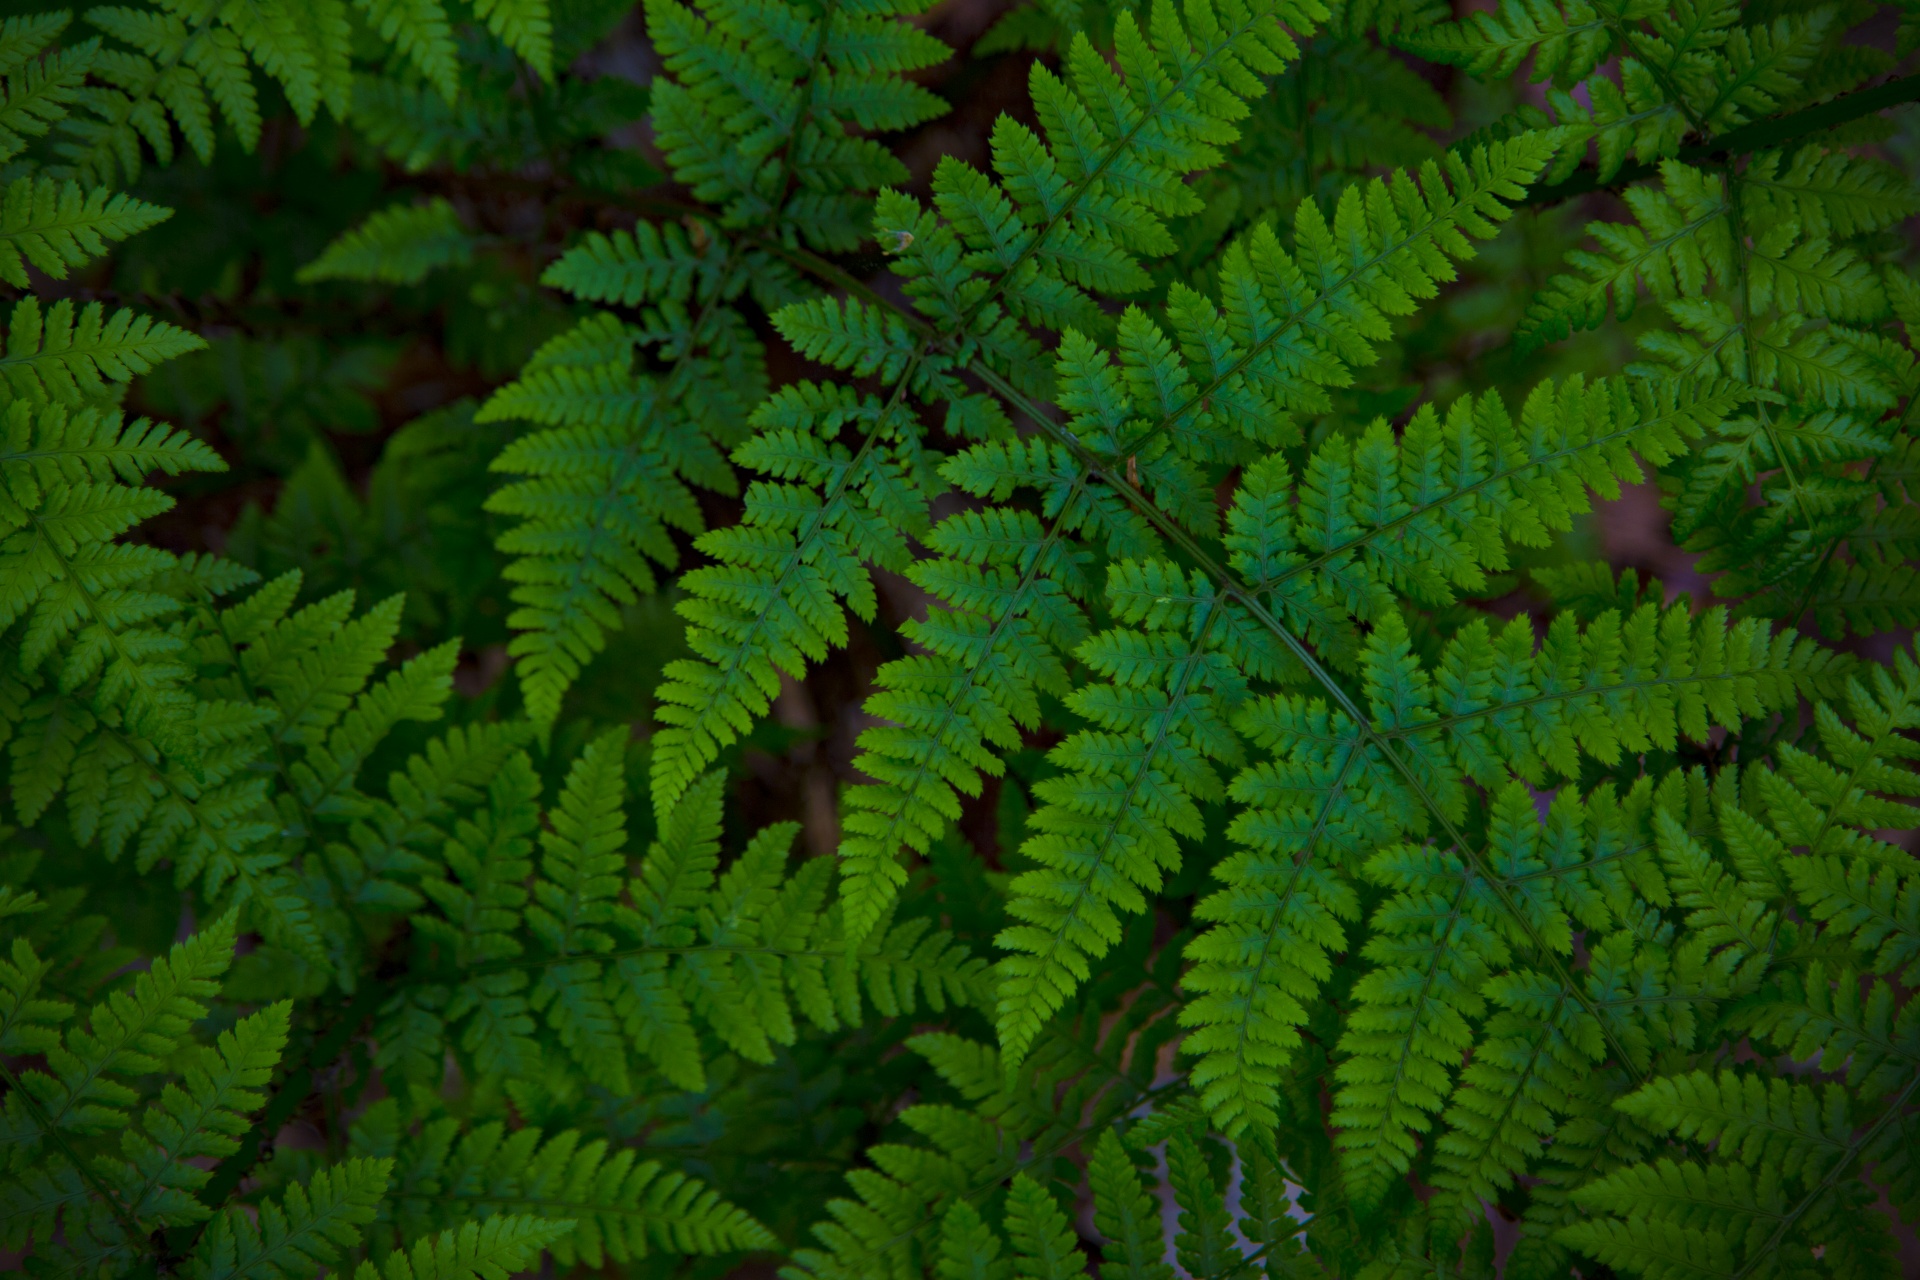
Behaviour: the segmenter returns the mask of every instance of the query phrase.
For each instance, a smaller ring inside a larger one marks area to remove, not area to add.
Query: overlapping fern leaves
[[[249,152],[260,142],[263,116],[255,68],[273,81],[301,124],[309,124],[323,107],[337,120],[349,116],[354,90],[355,25],[349,9],[358,9],[363,28],[407,60],[450,101],[458,97],[458,70],[448,8],[441,0],[258,0],[224,5],[214,0],[154,0],[150,3],[96,6],[82,12],[82,21],[97,34],[73,42],[46,58],[37,57],[73,20],[66,11],[8,18],[7,47],[0,71],[9,78],[0,112],[0,155],[16,156],[30,139],[45,138],[52,175],[91,184],[136,180],[149,152],[163,165],[172,161],[182,141],[204,164],[212,155],[223,124]],[[472,0],[472,14],[545,77],[551,78],[550,22],[546,0]]]
[[[460,641],[408,646],[399,596],[371,604],[138,541],[170,477],[224,465],[200,438],[122,412],[130,383],[199,340],[130,309],[33,296],[167,213],[101,185],[229,129],[249,148],[262,134],[258,68],[304,125],[325,109],[406,169],[520,173],[571,164],[542,129],[567,113],[568,10],[527,0],[165,4],[84,14],[103,39],[64,44],[59,16],[0,26],[0,149],[19,164],[0,215],[0,276],[18,291],[1,375],[0,614],[9,811],[33,847],[0,860],[3,1247],[58,1271],[409,1280],[787,1251],[789,1277],[1058,1277],[1283,1276],[1890,1275],[1894,1249],[1876,1202],[1919,1214],[1920,874],[1887,834],[1916,826],[1920,665],[1855,657],[1821,641],[1913,625],[1916,286],[1891,232],[1920,207],[1907,176],[1861,152],[1888,127],[1872,114],[1817,136],[1784,125],[1895,65],[1850,43],[1838,9],[1514,1],[1454,24],[1421,7],[1236,0],[1039,6],[994,39],[1054,50],[1029,75],[1035,129],[1002,116],[984,170],[943,159],[922,202],[884,139],[946,108],[911,77],[950,56],[909,3],[650,3],[652,133],[678,191],[538,262],[580,309],[507,384],[416,429],[517,431],[494,461],[519,701],[452,700]],[[1630,222],[1598,223],[1512,334],[1524,352],[1624,324],[1642,361],[1354,415],[1400,331],[1538,191],[1625,180]],[[923,597],[873,679],[836,857],[792,861],[796,823],[747,829],[729,803],[728,756],[783,690],[883,618],[875,570],[900,573]],[[388,203],[307,265],[300,281],[415,288],[495,254],[504,222],[457,181]],[[677,580],[691,654],[666,666],[653,733],[584,732],[566,699],[633,604],[679,570],[689,544],[702,559]],[[1591,511],[1652,472],[1713,590],[1702,603],[1595,565],[1538,568]],[[143,970],[85,919],[41,853],[172,883],[199,928]],[[1530,68],[1547,102],[1445,150],[1448,113],[1386,42],[1496,79]],[[724,1151],[784,1125],[847,1191],[822,1207],[726,1179]],[[321,458],[248,533],[301,542],[316,493],[369,522],[414,443],[392,446],[365,505]],[[321,1149],[264,1143],[346,1077],[384,1092]],[[1000,866],[983,871],[953,834],[996,778]],[[522,58],[530,124],[466,99]],[[568,175],[568,198],[621,188],[610,148]],[[826,372],[776,385],[775,341]],[[876,243],[897,288],[856,280]]]
[[[1198,209],[1181,175],[1213,164],[1259,86],[1257,75],[1278,70],[1295,49],[1282,17],[1306,25],[1311,12],[1236,4],[1157,7],[1147,29],[1123,16],[1111,67],[1082,38],[1070,53],[1064,80],[1037,66],[1031,83],[1045,138],[1006,118],[995,128],[994,179],[950,159],[935,172],[933,210],[893,193],[883,196],[875,211],[881,242],[895,252],[913,314],[903,318],[856,297],[790,305],[774,318],[783,336],[806,356],[881,384],[875,393],[804,382],[782,390],[755,414],[756,436],[740,449],[740,460],[770,476],[751,490],[744,524],[701,545],[720,563],[683,579],[695,659],[669,669],[654,767],[655,801],[665,806],[768,705],[782,672],[793,678],[847,636],[844,608],[871,618],[874,591],[863,562],[903,570],[910,559],[906,537],[926,531],[926,500],[942,487],[917,404],[944,406],[947,432],[962,438],[1000,434],[1005,410],[959,381],[960,370],[978,365],[1031,387],[1046,383],[1040,338],[1068,326],[1099,327],[1095,297],[1146,287],[1141,261],[1173,249],[1164,219]],[[857,940],[884,908],[885,890],[850,896],[847,924]],[[855,876],[870,881],[873,860],[855,848]]]
[[[792,824],[767,828],[719,875],[721,777],[709,776],[673,813],[631,880],[627,878],[623,808],[627,790],[620,745],[602,738],[577,759],[540,843],[539,871],[528,884],[539,785],[524,752],[509,757],[488,787],[486,808],[458,825],[443,850],[444,871],[418,883],[438,912],[416,916],[416,979],[380,1012],[382,1059],[409,1078],[437,1079],[449,1041],[477,1075],[525,1080],[539,1074],[547,1045],[556,1045],[590,1081],[620,1093],[631,1090],[636,1055],[678,1088],[699,1091],[707,1086],[696,1020],[733,1053],[763,1064],[797,1036],[796,1014],[825,1031],[861,1023],[865,996],[887,1016],[981,1001],[982,965],[924,919],[899,922],[856,951],[845,948],[828,897],[831,863],[814,860],[784,875]]]
[[[549,268],[544,281],[584,299],[640,312],[638,325],[601,311],[543,349],[520,377],[482,406],[481,420],[520,419],[545,428],[520,438],[494,464],[515,479],[496,493],[490,505],[521,522],[500,543],[513,559],[515,654],[530,713],[542,725],[553,722],[565,691],[618,623],[618,606],[656,588],[654,564],[675,569],[679,558],[668,531],[701,532],[702,520],[687,483],[732,493],[736,483],[726,452],[741,443],[768,384],[761,344],[749,325],[748,299],[768,312],[810,292],[784,256],[798,247],[849,249],[863,234],[872,191],[905,175],[896,158],[865,132],[899,129],[937,115],[941,103],[902,74],[945,59],[947,48],[900,19],[917,7],[858,10],[834,4],[712,5],[701,11],[665,0],[648,6],[649,30],[669,72],[651,87],[655,131],[674,175],[716,213],[589,238]],[[720,731],[741,716],[728,704],[698,713]],[[758,657],[737,674],[756,688],[768,678]],[[713,758],[710,752],[677,778],[677,796]]]
[[[1847,149],[1884,129],[1876,116],[1787,148],[1737,152],[1706,168],[1679,158],[1688,142],[1707,147],[1761,116],[1785,113],[1857,88],[1892,65],[1884,51],[1842,46],[1845,25],[1830,6],[1749,24],[1735,4],[1710,4],[1669,14],[1656,8],[1511,4],[1415,42],[1416,47],[1484,74],[1505,75],[1530,57],[1534,78],[1552,81],[1552,116],[1579,144],[1565,152],[1558,176],[1566,176],[1593,142],[1599,179],[1609,180],[1629,157],[1659,166],[1659,179],[1624,192],[1633,222],[1590,224],[1595,250],[1582,249],[1531,306],[1518,338],[1533,347],[1632,313],[1643,291],[1666,312],[1671,324],[1638,336],[1648,358],[1638,375],[1676,388],[1706,373],[1747,387],[1747,403],[1668,481],[1676,531],[1721,576],[1719,589],[1757,616],[1816,621],[1830,633],[1912,626],[1919,615],[1900,483],[1875,483],[1884,460],[1908,447],[1900,403],[1912,399],[1912,355],[1886,322],[1915,316],[1912,284],[1897,266],[1875,267],[1870,240],[1920,208],[1911,184],[1882,161]],[[1618,82],[1595,69],[1618,55]],[[1755,484],[1767,494],[1764,506],[1749,500]]]
[[[1230,1133],[1279,1123],[1281,1079],[1300,1024],[1367,898],[1381,899],[1340,1051],[1336,1111],[1345,1195],[1365,1213],[1408,1171],[1443,1109],[1447,1131],[1425,1159],[1463,1210],[1514,1185],[1566,1119],[1591,1115],[1591,1082],[1645,1074],[1659,1052],[1693,1047],[1702,1011],[1751,988],[1755,956],[1712,943],[1674,958],[1643,931],[1669,890],[1608,863],[1646,868],[1671,816],[1652,817],[1648,790],[1562,797],[1542,828],[1526,789],[1623,765],[1834,693],[1843,663],[1758,623],[1647,608],[1556,627],[1542,648],[1529,626],[1457,634],[1432,678],[1412,659],[1398,600],[1443,606],[1505,563],[1505,540],[1537,546],[1597,489],[1642,476],[1631,450],[1663,464],[1709,433],[1724,437],[1757,383],[1748,365],[1694,360],[1599,387],[1537,392],[1515,490],[1487,479],[1515,464],[1482,461],[1470,400],[1451,414],[1442,446],[1437,415],[1316,450],[1296,492],[1282,458],[1244,472],[1230,522],[1231,566],[1131,562],[1156,528],[1191,556],[1212,531],[1211,486],[1179,488],[1177,467],[1246,458],[1208,430],[1215,405],[1258,446],[1285,442],[1285,417],[1364,343],[1328,341],[1316,379],[1290,367],[1298,402],[1255,395],[1232,341],[1259,326],[1215,321],[1212,307],[1175,289],[1167,302],[1178,346],[1136,311],[1120,319],[1118,369],[1069,327],[1059,352],[1056,426],[1009,369],[988,381],[1052,439],[978,445],[945,466],[946,477],[991,505],[952,518],[927,539],[937,555],[913,566],[918,584],[959,607],[908,625],[926,650],[888,667],[871,710],[898,724],[869,731],[862,766],[880,785],[855,796],[848,906],[887,899],[900,846],[924,850],[998,760],[1037,722],[1040,696],[1059,696],[1092,726],[1059,746],[1024,855],[1042,865],[1014,881],[999,997],[1002,1050],[1015,1060],[1119,936],[1119,912],[1142,910],[1204,830],[1199,805],[1227,798],[1219,771],[1242,762],[1237,728],[1301,759],[1298,772],[1242,773],[1236,801],[1266,800],[1236,824],[1254,849],[1218,869],[1229,886],[1200,912],[1221,924],[1192,945],[1187,1050],[1202,1055],[1193,1078],[1214,1121]],[[1749,307],[1816,305],[1871,314],[1878,281],[1820,245],[1794,253],[1795,227],[1751,248]],[[1125,627],[1087,638],[1087,570],[1103,552],[1114,561],[1108,611]],[[1789,370],[1758,385],[1842,402],[1874,393]],[[949,1218],[945,1266],[994,1254],[976,1219]],[[1709,113],[1722,130],[1781,103],[1761,90],[1725,92]],[[874,322],[861,371],[906,364],[906,338]],[[1309,673],[1340,709],[1297,697],[1256,703],[1248,682],[1298,683]],[[1614,931],[1585,978],[1570,962],[1574,926]],[[1683,894],[1704,901],[1721,882],[1704,867],[1675,858]],[[1374,707],[1366,713],[1310,655],[1354,670]],[[1245,258],[1227,259],[1220,291],[1258,297]],[[1889,180],[1871,172],[1841,184],[1888,192],[1885,217],[1904,209]],[[1069,652],[1105,682],[1068,690]],[[1021,484],[1040,492],[1038,510],[1001,506]],[[1425,708],[1443,687],[1468,699],[1444,715]],[[1295,244],[1313,247],[1317,211],[1305,205]],[[1469,806],[1467,780],[1496,796],[1483,817]],[[1630,992],[1650,983],[1672,987],[1643,1010]],[[1544,139],[1521,183],[1544,171],[1553,146]],[[1486,436],[1513,438],[1496,399]],[[1274,719],[1236,722],[1235,709],[1250,702]],[[1690,810],[1676,775],[1662,804]],[[1440,274],[1428,252],[1410,292]],[[1882,362],[1904,369],[1911,359],[1883,345]],[[1886,225],[1838,198],[1865,227]],[[1708,194],[1686,216],[1710,221]],[[1365,226],[1355,191],[1350,231]],[[1100,504],[1118,489],[1132,509]]]

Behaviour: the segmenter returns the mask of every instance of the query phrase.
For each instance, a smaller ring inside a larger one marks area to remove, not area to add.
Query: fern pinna
[[[136,0],[0,18],[0,265],[9,317],[0,378],[0,723],[7,809],[0,863],[0,1251],[32,1273],[394,1279],[547,1273],[982,1278],[1796,1277],[1906,1275],[1920,1203],[1920,919],[1915,441],[1915,23],[1865,6],[1515,0],[1458,11],[1423,0],[1063,0],[934,6],[866,0]]]

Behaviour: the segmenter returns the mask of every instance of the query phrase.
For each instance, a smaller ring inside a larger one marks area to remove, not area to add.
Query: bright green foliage
[[[12,292],[0,380],[0,1245],[34,1274],[369,1280],[779,1273],[787,1280],[1413,1280],[1893,1278],[1899,1221],[1920,1221],[1920,661],[1920,456],[1913,29],[1864,8],[1651,0],[1513,0],[1457,14],[1428,0],[1033,0],[995,14],[910,0],[135,0],[0,21],[0,274]]]
[[[1097,727],[1067,739],[1052,755],[1069,775],[1036,788],[1045,803],[1024,853],[1044,867],[1015,881],[1011,913],[1026,922],[1002,935],[1002,944],[1025,954],[1008,960],[1000,996],[1001,1036],[1016,1053],[1117,935],[1116,909],[1135,912],[1180,865],[1178,837],[1201,837],[1200,804],[1226,795],[1216,768],[1240,759],[1232,713],[1248,696],[1247,678],[1293,681],[1299,670],[1274,629],[1287,622],[1333,655],[1357,651],[1354,621],[1375,622],[1374,643],[1397,628],[1396,593],[1442,606],[1505,564],[1504,540],[1537,544],[1586,505],[1584,481],[1605,492],[1639,471],[1628,450],[1668,457],[1714,408],[1711,396],[1684,409],[1636,400],[1626,385],[1588,387],[1537,390],[1517,430],[1496,398],[1456,405],[1445,421],[1423,409],[1398,441],[1379,423],[1352,445],[1338,436],[1316,452],[1296,487],[1279,455],[1248,470],[1229,521],[1233,566],[1261,612],[1164,562],[1120,562],[1109,577],[1109,603],[1118,621],[1148,625],[1106,633],[1082,643],[1076,656],[1111,683],[1084,685],[1068,703]],[[1491,786],[1507,767],[1538,779],[1544,763],[1574,775],[1576,736],[1609,764],[1650,739],[1670,747],[1675,704],[1644,673],[1710,674],[1726,642],[1712,629],[1696,643],[1678,614],[1667,642],[1648,613],[1624,630],[1617,618],[1582,640],[1569,627],[1549,638],[1537,678],[1501,670],[1500,648],[1530,668],[1535,640],[1529,628],[1508,629],[1502,642],[1470,628],[1454,641],[1441,681],[1457,695],[1439,715],[1414,707],[1405,671],[1387,671],[1385,653],[1368,646],[1360,666],[1369,684],[1394,700],[1374,707],[1375,728],[1411,749],[1422,722],[1443,717],[1457,769]],[[1224,1017],[1234,1057],[1270,1055],[1289,1033],[1243,1029],[1249,1002],[1280,998],[1295,960],[1274,948],[1277,931],[1323,932],[1326,926],[1228,914],[1226,896],[1202,907],[1202,917],[1235,920],[1230,930],[1195,945],[1230,971],[1202,967],[1189,982],[1226,1002],[1198,1001],[1182,1015],[1197,1026]],[[1270,1121],[1270,1102],[1226,1101],[1252,1066],[1217,1061],[1200,1067],[1216,1106],[1229,1128],[1253,1105]],[[1787,669],[1789,657],[1753,650],[1761,635],[1751,627],[1735,645],[1734,671]],[[1791,682],[1766,695],[1729,688],[1715,707],[1720,718],[1777,704]],[[1449,771],[1419,781],[1455,814],[1460,783]],[[1714,686],[1675,680],[1679,700],[1704,708]],[[1276,741],[1307,728],[1250,730]],[[1237,971],[1248,948],[1260,954],[1252,973]],[[1616,683],[1635,690],[1626,699],[1598,693]],[[1200,1035],[1189,1046],[1207,1053],[1219,1038]],[[1689,732],[1704,733],[1707,721],[1694,709]],[[1245,874],[1227,863],[1220,872],[1232,884]]]
[[[1388,319],[1453,272],[1448,259],[1472,255],[1467,234],[1486,235],[1505,209],[1496,199],[1536,172],[1541,152],[1501,146],[1473,167],[1455,162],[1451,189],[1435,165],[1416,183],[1375,184],[1365,202],[1352,188],[1330,228],[1311,202],[1299,206],[1296,242],[1312,249],[1297,262],[1264,225],[1225,254],[1219,271],[1225,314],[1197,293],[1177,286],[1169,309],[1176,331],[1170,338],[1135,308],[1122,316],[1119,367],[1075,330],[1064,335],[1057,375],[1080,442],[1108,458],[1120,457],[1161,505],[1209,533],[1214,519],[1200,468],[1284,443],[1297,433],[1291,414],[1323,405],[1322,386],[1346,381],[1351,365],[1367,363]],[[996,441],[973,447],[946,465],[944,473],[957,487],[1002,505],[1019,488],[1039,490],[1044,520],[1024,509],[989,509],[952,518],[930,535],[942,558],[914,566],[914,580],[946,605],[908,632],[931,652],[883,668],[869,711],[899,724],[863,734],[861,768],[882,785],[858,791],[846,846],[850,920],[882,908],[903,878],[895,858],[902,845],[922,852],[959,807],[955,791],[978,792],[980,771],[996,771],[987,743],[1008,749],[1038,718],[1037,695],[1067,692],[1062,662],[1086,633],[1087,577],[1073,568],[1105,540],[1110,554],[1147,555],[1160,549],[1132,512],[1101,498],[1090,464],[1059,449],[1019,448]],[[1652,448],[1665,436],[1657,427],[1639,437]]]
[[[418,1240],[409,1251],[391,1253],[380,1269],[363,1261],[356,1272],[356,1280],[501,1280],[525,1269],[539,1257],[541,1249],[567,1238],[567,1224],[523,1216],[501,1216],[440,1233],[436,1238]]]

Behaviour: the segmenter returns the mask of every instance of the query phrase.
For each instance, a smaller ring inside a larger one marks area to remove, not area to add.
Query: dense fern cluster
[[[1910,11],[1790,0],[1510,0],[1453,10],[1422,0],[647,0],[133,0],[76,11],[0,11],[0,274],[9,314],[0,366],[0,929],[0,1258],[35,1274],[418,1280],[586,1272],[807,1280],[1497,1276],[1757,1279],[1910,1275],[1920,1204],[1920,660],[1920,276],[1915,276],[1920,28]]]

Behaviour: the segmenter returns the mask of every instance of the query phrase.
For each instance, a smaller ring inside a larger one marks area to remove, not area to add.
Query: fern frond
[[[507,571],[518,608],[508,622],[522,632],[511,642],[534,720],[550,724],[563,694],[617,623],[619,606],[656,589],[650,559],[671,569],[679,560],[669,529],[700,533],[703,520],[686,480],[730,490],[732,474],[715,446],[739,438],[747,409],[765,381],[759,344],[734,311],[712,307],[731,275],[673,273],[671,291],[662,295],[681,356],[664,382],[634,372],[633,352],[644,333],[604,312],[542,347],[517,381],[499,390],[476,414],[478,422],[524,417],[551,428],[524,436],[495,459],[494,469],[523,476],[490,497],[487,508],[524,521],[500,540],[501,549],[516,558]],[[608,291],[598,272],[570,268],[594,251],[590,245],[563,258],[551,271],[587,297]],[[710,305],[692,321],[680,307],[695,301],[696,285]]]
[[[873,1166],[850,1175],[848,1197],[828,1203],[827,1218],[812,1229],[817,1245],[794,1250],[793,1271],[824,1280],[899,1273],[932,1258],[939,1246],[933,1237],[949,1213],[968,1218],[1013,1175],[1027,1169],[1032,1179],[1070,1146],[1099,1142],[1093,1174],[1098,1225],[1109,1240],[1109,1260],[1132,1259],[1147,1280],[1167,1276],[1157,1204],[1147,1196],[1109,1128],[1120,1115],[1144,1101],[1153,1085],[1152,1055],[1173,1033],[1166,990],[1172,970],[1163,961],[1153,966],[1143,990],[1136,971],[1122,975],[1072,1017],[1058,1018],[1018,1068],[1007,1068],[995,1048],[948,1032],[917,1034],[908,1043],[966,1104],[922,1103],[907,1108],[899,1119],[913,1137],[869,1148]],[[1128,944],[1129,959],[1144,966],[1151,938],[1138,930]],[[985,1237],[955,1256],[978,1259]],[[1135,1055],[1123,1059],[1116,1046],[1132,1043]]]
[[[236,921],[231,913],[177,945],[130,986],[91,1010],[84,1026],[76,1025],[55,1042],[43,1032],[37,1039],[49,1069],[29,1071],[19,1077],[20,1087],[6,1097],[3,1114],[9,1141],[27,1152],[65,1134],[84,1135],[127,1128],[131,1118],[129,1109],[139,1096],[123,1081],[159,1072],[218,991],[218,979],[232,960]],[[31,957],[15,955],[15,972],[30,971]]]
[[[380,1017],[392,1030],[382,1060],[428,1076],[439,1068],[438,1045],[451,1042],[482,1075],[531,1072],[544,1056],[535,1031],[542,1025],[587,1079],[622,1087],[641,1057],[682,1089],[706,1087],[705,1054],[694,1028],[703,1024],[732,1052],[762,1064],[799,1036],[799,1017],[827,1030],[861,1023],[867,1000],[885,1018],[982,1000],[984,964],[923,918],[887,922],[855,950],[843,947],[838,914],[825,909],[831,864],[813,861],[786,875],[787,852],[797,828],[781,823],[760,832],[724,874],[718,874],[722,778],[711,775],[663,821],[659,837],[632,876],[624,852],[624,763],[620,741],[609,735],[592,744],[570,770],[560,806],[549,815],[539,872],[526,886],[537,783],[523,754],[511,755],[489,788],[489,807],[459,827],[445,850],[445,878],[427,878],[420,890],[444,915],[419,922],[422,940],[448,950],[443,960],[420,956],[435,981],[388,1003]]]
[[[22,177],[9,184],[0,217],[0,278],[22,290],[30,284],[24,265],[29,264],[55,279],[65,279],[69,271],[106,252],[108,242],[124,239],[169,218],[171,211],[100,187],[84,193],[78,183]]]
[[[1222,1280],[1233,1273],[1241,1257],[1229,1233],[1230,1221],[1225,1199],[1191,1130],[1176,1128],[1167,1144],[1169,1180],[1181,1207],[1174,1243],[1176,1256],[1185,1272],[1197,1279]]]
[[[1158,1207],[1141,1184],[1139,1175],[1118,1136],[1110,1129],[1101,1134],[1087,1168],[1096,1211],[1095,1223],[1105,1241],[1102,1274],[1107,1280],[1167,1280],[1174,1273],[1167,1263]]]
[[[361,11],[383,40],[390,42],[434,88],[448,104],[453,104],[459,96],[458,52],[448,15],[441,0],[354,0],[355,7]]]
[[[330,280],[347,280],[414,285],[438,268],[464,264],[471,258],[474,242],[451,204],[443,198],[418,206],[396,206],[374,214],[330,243],[320,256],[296,273],[302,283]]]
[[[544,1249],[565,1238],[572,1223],[518,1215],[493,1217],[417,1241],[409,1250],[392,1252],[380,1268],[363,1261],[356,1272],[356,1280],[501,1280],[528,1269]]]
[[[472,0],[474,12],[505,45],[523,58],[543,80],[552,81],[554,73],[552,63],[552,26],[548,0]]]
[[[631,1264],[660,1251],[683,1254],[712,1254],[770,1248],[774,1239],[754,1219],[696,1180],[571,1130],[547,1136],[537,1127],[506,1131],[498,1122],[478,1125],[462,1133],[458,1122],[448,1118],[427,1119],[414,1138],[397,1101],[377,1103],[355,1127],[354,1151],[396,1159],[390,1229],[400,1236],[419,1235],[471,1218],[543,1224],[547,1238],[540,1243],[560,1266]]]
[[[170,1227],[202,1220],[213,1212],[193,1196],[212,1177],[208,1170],[190,1162],[196,1159],[221,1159],[233,1154],[252,1122],[247,1118],[266,1103],[264,1090],[284,1048],[289,1030],[290,1005],[283,1001],[245,1018],[219,1037],[217,1048],[185,1066],[180,1084],[167,1084],[157,1106],[143,1121],[144,1134],[127,1141],[128,1162],[116,1179],[115,1191],[135,1220]]]
[[[1046,805],[1032,817],[1036,833],[1022,849],[1039,867],[1016,878],[1008,913],[1017,920],[996,941],[1013,953],[1002,964],[997,1017],[1004,1053],[1017,1062],[1045,1022],[1089,975],[1091,962],[1120,940],[1119,912],[1139,913],[1180,861],[1176,834],[1197,840],[1204,832],[1197,801],[1220,798],[1225,790],[1211,762],[1234,763],[1238,747],[1227,721],[1245,691],[1243,673],[1273,672],[1279,665],[1276,653],[1243,643],[1253,629],[1234,625],[1229,604],[1167,565],[1117,566],[1108,588],[1118,613],[1127,621],[1151,617],[1161,627],[1149,635],[1125,630],[1096,635],[1082,646],[1079,656],[1106,682],[1082,688],[1069,703],[1096,727],[1068,738],[1052,755],[1069,773],[1035,788]]]
[[[41,58],[35,58],[64,27],[71,15],[57,12],[41,15],[8,17],[9,66],[0,99],[0,158],[11,161],[29,146],[29,140],[45,137],[53,127],[67,117],[71,106],[84,96],[86,78],[100,52],[98,41],[86,40]]]
[[[304,1280],[333,1265],[358,1244],[389,1184],[392,1161],[355,1159],[318,1172],[306,1183],[289,1187],[281,1203],[263,1201],[256,1217],[235,1205],[213,1218],[186,1269],[195,1280],[238,1280],[242,1277],[263,1277],[267,1280]]]
[[[1502,0],[1497,9],[1473,13],[1468,20],[1402,36],[1399,43],[1424,57],[1463,66],[1475,76],[1506,78],[1531,58],[1530,79],[1566,87],[1587,78],[1615,48],[1615,33],[1600,10],[1582,0],[1571,0],[1563,5],[1547,0]]]
[[[54,402],[72,406],[118,396],[122,385],[164,361],[205,346],[204,340],[168,323],[141,316],[126,308],[108,314],[100,302],[87,303],[76,316],[73,302],[62,298],[43,312],[37,298],[29,295],[15,304],[10,321],[6,354],[0,357],[0,374],[17,396],[37,402]]]
[[[1130,15],[1119,18],[1116,67],[1077,41],[1063,80],[1036,66],[1031,86],[1045,138],[1006,118],[995,129],[994,180],[958,162],[943,163],[935,178],[935,213],[891,192],[876,207],[876,231],[904,249],[897,259],[909,298],[934,332],[966,339],[989,366],[1037,373],[1034,328],[1095,327],[1093,293],[1139,289],[1147,282],[1138,257],[1165,255],[1173,246],[1162,219],[1201,208],[1182,176],[1215,160],[1262,86],[1257,75],[1278,70],[1297,52],[1281,16],[1309,26],[1318,9],[1234,2],[1179,14],[1164,5],[1144,33]],[[687,576],[690,643],[700,658],[670,668],[654,765],[655,804],[664,807],[768,706],[782,672],[795,677],[847,635],[844,608],[870,616],[872,588],[862,561],[899,568],[906,560],[897,530],[919,531],[932,478],[909,397],[933,403],[967,398],[928,336],[858,300],[790,305],[774,322],[802,353],[844,368],[880,373],[891,393],[857,400],[803,384],[756,415],[761,436],[738,457],[777,479],[750,488],[746,522],[737,536],[710,535],[702,547],[723,563]],[[885,904],[887,878],[862,875],[878,892],[861,894],[847,915],[855,939]],[[851,422],[864,438],[844,453],[819,441]]]

